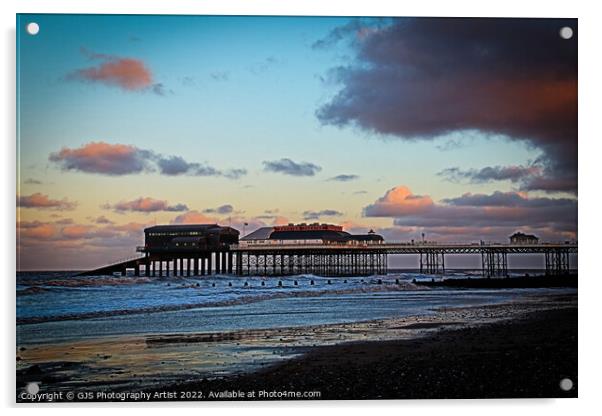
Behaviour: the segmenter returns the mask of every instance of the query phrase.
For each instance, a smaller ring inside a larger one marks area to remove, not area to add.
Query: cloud
[[[184,204],[179,203],[171,206],[166,200],[160,200],[148,197],[141,197],[131,201],[122,201],[115,204],[104,204],[101,208],[107,209],[111,209],[117,212],[122,213],[127,211],[147,213],[164,211],[169,212],[176,212],[187,211],[188,207]]]
[[[387,191],[385,195],[372,204],[364,208],[364,215],[368,217],[392,217],[423,212],[432,208],[434,204],[432,200],[429,196],[414,195],[406,186],[398,186]]]
[[[208,216],[207,216],[197,210],[193,210],[177,216],[170,222],[173,224],[214,224],[218,223],[218,219]]]
[[[233,179],[234,180],[239,179],[244,176],[248,173],[246,169],[231,169],[221,172],[221,175],[229,179]]]
[[[151,88],[152,92],[158,95],[163,96],[174,94],[173,90],[169,89],[162,83],[156,83],[151,86]]]
[[[31,221],[17,221],[17,266],[19,270],[62,270],[89,269],[122,259],[126,256],[134,256],[134,248],[143,243],[144,238],[143,229],[151,224],[142,223],[110,224],[95,225],[70,223],[65,225],[63,221],[51,222]]]
[[[336,176],[335,176],[328,179],[328,181],[348,182],[351,181],[359,179],[359,176],[354,174],[341,174]]]
[[[92,220],[91,221],[97,224],[113,224],[115,223],[104,216],[99,216],[95,218],[90,219]]]
[[[35,193],[24,197],[23,195],[17,197],[17,206],[24,208],[38,208],[43,209],[66,210],[71,210],[76,207],[77,203],[70,201],[65,198],[61,200],[50,199],[47,195],[39,193]]]
[[[567,25],[577,29],[577,19],[525,19],[407,18],[394,20],[353,44],[357,59],[351,64],[332,71],[341,86],[341,90],[315,113],[324,125],[354,126],[369,132],[395,136],[403,140],[429,140],[456,132],[476,131],[487,134],[501,134],[512,140],[525,141],[543,152],[539,162],[543,169],[543,178],[530,184],[532,189],[539,188],[549,191],[565,191],[568,183],[574,191],[577,186],[577,37],[565,41],[558,34],[559,28]],[[345,29],[338,36],[335,28],[332,38],[345,37]]]
[[[63,147],[59,152],[51,153],[49,157],[50,161],[59,164],[63,170],[70,170],[111,175],[123,175],[127,174],[140,173],[149,169],[149,161],[152,157],[152,153],[135,147],[131,145],[117,144],[111,144],[103,142],[91,142],[79,148],[70,149],[72,148]]]
[[[298,163],[286,158],[273,161],[263,161],[265,171],[270,172],[281,173],[294,176],[313,176],[322,169],[321,167],[309,162],[302,162]]]
[[[215,81],[228,81],[230,77],[230,75],[228,71],[215,71],[210,73],[210,77]]]
[[[279,63],[279,61],[275,56],[270,56],[260,61],[255,63],[248,67],[248,70],[255,75],[259,75],[266,72],[273,66]]]
[[[328,209],[324,209],[326,210],[316,211],[304,211],[303,214],[303,218],[307,220],[319,219],[321,217],[328,216],[332,217],[333,216],[341,216],[344,214],[341,212],[336,210]]]
[[[132,145],[118,144],[111,144],[104,142],[90,142],[78,148],[63,147],[60,151],[49,154],[49,160],[57,164],[64,170],[117,176],[157,171],[161,174],[168,176],[188,175],[193,176],[209,176],[224,177],[230,179],[238,179],[248,173],[245,169],[239,169],[220,170],[205,164],[190,162],[179,156],[165,156],[150,150],[141,149]]]
[[[203,210],[203,213],[210,213],[225,214],[229,214],[233,212],[233,206],[229,204],[225,204],[216,208],[210,208]]]
[[[381,198],[364,209],[364,216],[369,217],[390,217],[394,219],[394,226],[411,227],[416,230],[428,230],[441,236],[451,233],[457,233],[459,237],[470,240],[468,230],[473,233],[472,241],[482,239],[484,235],[495,236],[499,239],[506,238],[507,234],[519,229],[542,233],[551,238],[576,238],[577,226],[577,200],[570,198],[529,197],[526,193],[497,191],[490,194],[478,194],[466,193],[458,197],[444,199],[435,204],[428,196],[415,197],[406,187],[400,186],[389,191]],[[420,203],[413,203],[415,199]]]
[[[43,182],[39,180],[31,178],[29,178],[24,181],[25,184],[38,185],[44,184],[43,183]]]
[[[90,60],[99,61],[95,66],[79,69],[71,73],[66,77],[69,79],[97,83],[119,88],[125,91],[139,91],[150,90],[156,93],[160,93],[164,90],[162,84],[154,84],[152,75],[150,70],[142,60],[95,53],[82,48],[82,53],[87,56]]]
[[[157,164],[161,173],[170,176],[184,175],[197,176],[220,176],[235,180],[247,174],[247,169],[233,169],[222,171],[210,166],[194,162],[187,162],[182,157],[176,156],[171,156],[167,157],[157,157]]]
[[[485,183],[495,181],[503,181],[508,180],[514,183],[521,182],[530,183],[534,178],[541,177],[542,169],[540,166],[526,166],[512,165],[510,166],[500,166],[486,167],[479,169],[471,169],[463,170],[457,167],[448,168],[441,171],[436,175],[441,176],[452,182],[456,182],[467,181],[471,183]]]
[[[336,27],[329,32],[328,35],[323,38],[317,40],[312,44],[312,48],[316,50],[327,49],[332,47],[344,40],[348,40],[353,44],[376,32],[390,20],[387,18],[357,18],[352,20],[344,25]]]
[[[56,228],[53,224],[47,223],[43,223],[39,221],[18,221],[17,224],[17,236],[19,240],[22,239],[32,238],[33,239],[48,239],[53,237],[56,233]]]
[[[216,169],[209,166],[205,166],[198,163],[190,163],[186,161],[181,157],[177,156],[166,157],[158,158],[157,163],[161,173],[166,175],[173,176],[187,174],[194,176],[217,176],[221,173]]]
[[[143,229],[149,224],[131,223],[119,225],[110,224],[101,226],[86,224],[78,224],[71,221],[42,222],[38,221],[18,221],[17,226],[19,249],[38,248],[43,245],[49,248],[54,248],[56,256],[56,250],[66,247],[71,247],[85,249],[87,244],[97,247],[109,247],[113,244],[118,244],[120,248],[124,247],[133,248],[143,237]]]

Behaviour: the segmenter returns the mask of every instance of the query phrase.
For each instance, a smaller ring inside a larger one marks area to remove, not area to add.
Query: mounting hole
[[[569,391],[573,388],[573,384],[572,380],[568,378],[565,378],[561,380],[559,384],[560,388],[564,391]]]
[[[38,34],[40,29],[39,25],[35,22],[31,22],[27,24],[26,29],[27,33],[33,36],[37,35]]]
[[[573,36],[573,30],[571,27],[565,26],[560,29],[559,33],[561,37],[562,38],[566,40],[571,39]]]
[[[38,383],[35,382],[31,382],[27,384],[25,388],[26,392],[31,395],[35,395],[40,391]]]

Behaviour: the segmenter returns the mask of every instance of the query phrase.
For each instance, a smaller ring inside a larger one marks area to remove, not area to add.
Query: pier
[[[327,276],[338,276],[386,274],[388,269],[388,257],[394,255],[414,255],[419,258],[419,272],[427,274],[445,274],[445,256],[473,254],[481,256],[481,275],[488,277],[509,275],[508,257],[513,255],[539,254],[544,256],[546,275],[561,275],[570,273],[569,255],[577,253],[577,243],[504,244],[500,243],[445,244],[431,243],[385,243],[379,244],[370,244],[351,246],[332,244],[283,245],[265,246],[233,246],[231,249],[237,261],[236,275],[287,275],[303,273],[310,273]]]
[[[577,242],[550,243],[540,241],[533,236],[523,239],[511,238],[509,243],[480,242],[476,243],[400,242],[389,242],[372,232],[362,235],[353,235],[342,231],[342,227],[326,224],[305,224],[274,227],[263,227],[240,239],[238,230],[213,224],[171,225],[156,226],[145,229],[145,245],[136,248],[140,256],[80,273],[80,275],[125,275],[129,269],[136,276],[160,277],[181,276],[208,276],[214,274],[241,276],[259,275],[266,276],[280,276],[306,274],[334,277],[382,275],[387,274],[390,256],[407,255],[417,256],[420,272],[426,274],[445,274],[447,257],[461,255],[476,255],[480,257],[482,275],[486,277],[505,277],[510,272],[508,257],[535,254],[543,256],[546,275],[565,275],[570,273],[570,255],[578,252]]]

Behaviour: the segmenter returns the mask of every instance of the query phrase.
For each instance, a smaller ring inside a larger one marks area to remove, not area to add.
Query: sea
[[[72,341],[104,337],[163,334],[214,333],[258,329],[286,328],[359,322],[399,317],[431,314],[440,308],[498,304],[527,295],[563,293],[566,289],[472,289],[428,288],[418,284],[422,281],[442,278],[411,271],[395,271],[383,276],[329,277],[302,275],[281,277],[251,276],[237,277],[222,275],[187,277],[161,277],[109,276],[75,277],[73,272],[21,272],[17,273],[16,332],[18,346]],[[478,278],[479,270],[457,270],[447,272],[446,278]],[[524,271],[518,271],[515,275],[525,275]]]

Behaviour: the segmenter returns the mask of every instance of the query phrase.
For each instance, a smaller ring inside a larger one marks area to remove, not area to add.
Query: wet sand
[[[106,338],[17,348],[17,391],[30,381],[41,381],[41,390],[49,391],[82,389],[120,391],[143,390],[212,391],[245,389],[254,390],[319,390],[323,399],[461,397],[563,397],[558,387],[559,377],[570,377],[576,382],[576,295],[524,297],[513,302],[496,305],[438,309],[435,314],[356,323],[218,333],[154,335]],[[539,381],[537,392],[524,374],[526,369]],[[548,384],[541,384],[545,373],[549,378]],[[510,390],[511,382],[520,383]]]

